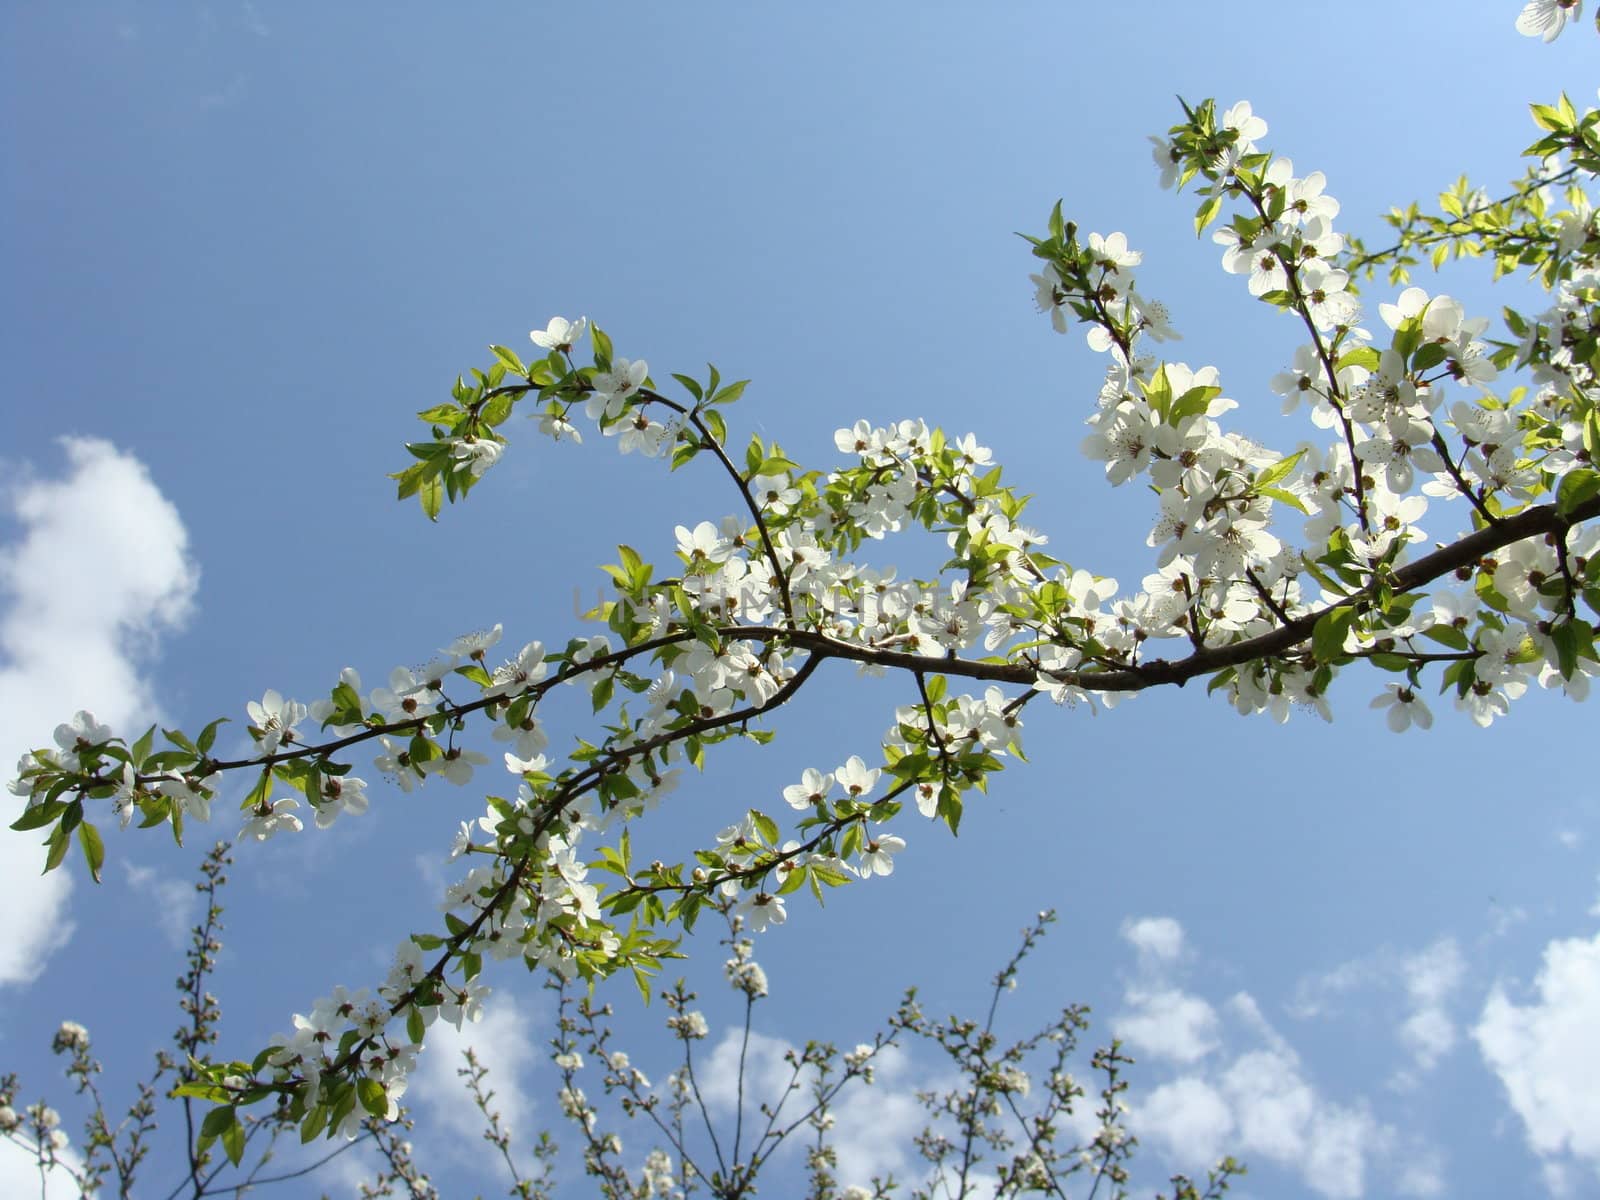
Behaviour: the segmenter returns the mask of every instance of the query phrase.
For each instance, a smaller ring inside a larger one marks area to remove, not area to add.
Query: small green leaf
[[[750,381],[740,380],[729,384],[725,387],[715,392],[710,403],[715,404],[724,404],[731,403],[739,399]]]
[[[613,346],[611,338],[597,325],[591,325],[591,336],[594,352],[595,364],[603,371],[610,371],[613,352]]]
[[[1301,512],[1309,515],[1311,510],[1304,500],[1292,493],[1278,487],[1262,487],[1258,485],[1256,490],[1261,496],[1293,507]]]
[[[196,740],[196,747],[203,756],[208,753],[214,743],[217,731],[220,725],[229,721],[227,717],[219,717],[208,724],[201,732]]]
[[[1557,512],[1563,516],[1569,515],[1580,506],[1600,493],[1600,472],[1593,469],[1580,469],[1570,471],[1562,477],[1557,489]]]
[[[39,828],[54,822],[66,806],[66,802],[57,800],[42,803],[26,809],[8,828],[21,832]]]
[[[78,837],[93,880],[97,883],[101,882],[101,871],[105,858],[104,846],[98,830],[92,823],[84,822],[77,827]]]
[[[303,1144],[310,1142],[319,1136],[327,1122],[329,1111],[325,1105],[317,1104],[310,1109],[300,1126],[300,1138]]]
[[[152,724],[134,743],[130,748],[131,759],[136,769],[140,767],[150,751],[156,727]]]
[[[499,345],[492,345],[489,350],[505,365],[508,370],[522,376],[526,376],[528,370],[515,352],[507,347]]]
[[[1345,656],[1344,644],[1355,617],[1355,609],[1348,605],[1341,605],[1321,615],[1313,627],[1312,648],[1313,657],[1319,662],[1333,662]]]
[[[171,1095],[175,1097],[188,1097],[219,1102],[224,1101],[228,1094],[225,1088],[205,1080],[195,1080],[183,1084],[173,1089]]]
[[[493,427],[504,423],[512,413],[516,398],[511,392],[502,392],[489,401],[481,411],[480,418],[483,423]]]
[[[1197,238],[1216,217],[1221,207],[1222,197],[1219,193],[1211,196],[1201,204],[1196,213],[1194,221]]]
[[[1305,455],[1306,450],[1302,449],[1296,453],[1280,460],[1260,473],[1255,480],[1258,489],[1273,486],[1286,479]]]
[[[1423,630],[1422,635],[1453,650],[1462,651],[1469,649],[1470,643],[1464,631],[1448,624],[1436,624]]]
[[[1443,362],[1448,356],[1445,347],[1435,342],[1429,342],[1420,346],[1412,357],[1411,364],[1414,371],[1423,371],[1429,369]]]
[[[436,474],[429,478],[422,480],[418,490],[419,498],[423,510],[430,520],[437,520],[443,501],[441,481]]]
[[[372,1116],[381,1118],[387,1115],[389,1107],[389,1100],[383,1085],[378,1081],[369,1077],[363,1077],[357,1081],[357,1091],[359,1100],[363,1108]]]
[[[237,1122],[237,1112],[233,1105],[225,1105],[213,1109],[204,1116],[201,1128],[201,1135],[214,1138],[221,1137],[226,1129]]]
[[[465,410],[454,404],[440,404],[418,413],[419,419],[430,424],[452,424],[465,415]]]
[[[470,663],[465,666],[455,668],[455,673],[483,687],[492,687],[492,680],[487,671],[480,664]]]

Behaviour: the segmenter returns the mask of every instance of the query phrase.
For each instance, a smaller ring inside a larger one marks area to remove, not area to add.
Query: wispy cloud
[[[147,910],[155,912],[164,939],[173,949],[182,950],[188,948],[191,931],[201,918],[202,898],[191,879],[166,875],[154,869],[124,862],[124,871],[130,888],[149,897],[152,902]]]
[[[1400,970],[1409,1002],[1409,1011],[1399,1030],[1400,1041],[1412,1054],[1412,1068],[1395,1076],[1394,1082],[1400,1086],[1414,1086],[1420,1074],[1431,1071],[1456,1044],[1456,1027],[1449,1010],[1449,1004],[1465,977],[1465,963],[1454,939],[1444,938],[1402,962]]]
[[[1150,918],[1124,925],[1124,936],[1139,952],[1139,976],[1124,987],[1124,1008],[1112,1025],[1147,1060],[1165,1060],[1181,1068],[1135,1101],[1129,1124],[1140,1140],[1163,1151],[1176,1169],[1201,1174],[1226,1153],[1296,1173],[1307,1189],[1338,1200],[1365,1196],[1369,1177],[1381,1169],[1401,1195],[1434,1195],[1444,1187],[1437,1157],[1429,1148],[1411,1145],[1394,1126],[1376,1117],[1365,1098],[1337,1099],[1319,1084],[1286,1037],[1270,1022],[1249,992],[1238,992],[1217,1005],[1179,983],[1173,970],[1186,941],[1175,920],[1159,926]],[[1449,962],[1443,953],[1420,959],[1412,974],[1419,1003],[1435,1000],[1448,989]],[[1325,981],[1323,993],[1346,992],[1374,973],[1366,965],[1348,964]],[[1400,1172],[1402,1163],[1423,1163],[1426,1169]]]
[[[1416,1086],[1457,1044],[1457,1026],[1451,1010],[1467,974],[1466,963],[1456,939],[1446,936],[1415,952],[1403,952],[1385,946],[1367,955],[1346,962],[1325,973],[1299,981],[1288,1011],[1297,1018],[1309,1019],[1336,1014],[1345,1006],[1370,1007],[1373,993],[1383,997],[1386,1008],[1397,991],[1403,996],[1403,1015],[1394,1026],[1394,1034],[1410,1060],[1390,1077],[1390,1086],[1404,1090]]]
[[[163,634],[181,627],[190,614],[199,579],[181,519],[138,460],[99,438],[63,439],[67,462],[62,477],[45,478],[27,464],[9,463],[6,470],[19,479],[0,500],[19,526],[18,537],[0,551],[0,760],[9,779],[12,764],[28,749],[51,745],[54,724],[85,708],[121,734],[159,715],[157,699],[144,670]],[[36,977],[48,955],[70,937],[70,868],[43,875],[38,836],[0,831],[0,876],[8,880],[8,933],[0,943],[0,984],[21,984]],[[0,810],[14,813],[22,801],[6,795]]]

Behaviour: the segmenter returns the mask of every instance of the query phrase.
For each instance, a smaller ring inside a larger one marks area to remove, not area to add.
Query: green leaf
[[[1471,646],[1466,633],[1452,625],[1440,625],[1436,624],[1422,631],[1422,635],[1453,650],[1466,651]]]
[[[21,832],[43,827],[54,822],[67,805],[65,801],[55,800],[36,805],[26,809],[8,828]]]
[[[502,424],[508,419],[513,410],[517,398],[512,392],[501,392],[486,403],[481,411],[480,418],[483,423],[492,427]]]
[[[223,1131],[221,1137],[223,1147],[231,1163],[236,1167],[240,1164],[245,1147],[245,1131],[241,1123],[236,1120]]]
[[[709,411],[704,414],[704,422],[713,439],[719,444],[726,445],[728,439],[726,422],[720,413]]]
[[[300,1138],[303,1144],[308,1143],[318,1137],[327,1123],[329,1112],[328,1107],[322,1104],[317,1104],[310,1109],[300,1126]]]
[[[1563,132],[1567,127],[1564,123],[1559,112],[1550,106],[1539,104],[1530,104],[1530,111],[1536,123],[1541,127],[1552,132]]]
[[[388,477],[397,480],[397,499],[404,499],[414,494],[429,475],[438,472],[438,463],[430,462],[418,462],[400,472],[392,474]]]
[[[156,726],[152,724],[133,744],[130,748],[131,759],[136,769],[141,766],[144,760],[149,754],[153,741]]]
[[[205,1080],[195,1080],[180,1085],[172,1090],[171,1095],[175,1097],[188,1097],[219,1102],[224,1101],[228,1094],[225,1088]]]
[[[413,1044],[421,1044],[425,1036],[425,1021],[419,1008],[413,1005],[408,1008],[406,1020],[406,1031],[408,1036]]]
[[[214,1108],[208,1112],[202,1122],[201,1135],[215,1138],[220,1137],[229,1126],[238,1122],[236,1108],[230,1104]]]
[[[1301,512],[1309,515],[1312,509],[1299,497],[1292,493],[1278,487],[1262,487],[1258,485],[1256,489],[1259,495],[1293,507]]]
[[[945,786],[941,792],[935,815],[943,819],[953,835],[958,835],[963,812],[963,803],[957,790],[953,787]]]
[[[610,701],[614,692],[614,675],[608,673],[597,680],[592,690],[592,697],[593,711],[599,713]]]
[[[497,359],[504,364],[509,371],[519,375],[527,376],[527,369],[514,351],[502,345],[491,345],[490,349]]]
[[[247,810],[262,805],[268,798],[273,777],[272,768],[264,768],[261,775],[244,799],[241,805],[241,810]]]
[[[1429,342],[1420,346],[1412,357],[1411,364],[1413,370],[1418,371],[1427,370],[1444,362],[1448,355],[1444,346],[1434,342]]]
[[[418,413],[418,418],[430,424],[452,424],[465,415],[465,410],[455,404],[441,404]]]
[[[363,1108],[374,1117],[383,1117],[387,1115],[389,1107],[388,1096],[382,1084],[378,1081],[369,1077],[362,1077],[357,1082],[357,1091],[359,1100]]]
[[[753,475],[769,476],[781,475],[792,469],[797,469],[798,465],[791,460],[780,455],[768,455],[754,470]]]
[[[97,829],[92,823],[84,822],[77,827],[78,837],[93,880],[97,883],[101,882],[101,871],[105,858],[103,842]]]
[[[1381,364],[1381,354],[1376,348],[1369,346],[1363,346],[1342,354],[1337,360],[1335,365],[1337,369],[1343,369],[1350,366],[1358,366],[1375,372]]]
[[[1332,662],[1345,657],[1344,645],[1355,617],[1354,607],[1347,605],[1341,605],[1321,615],[1313,627],[1312,648],[1313,657],[1319,662]]]
[[[196,747],[202,755],[208,754],[215,740],[216,734],[220,725],[229,721],[227,717],[219,717],[208,724],[201,732],[196,741]]]
[[[1302,449],[1296,453],[1279,461],[1260,473],[1255,480],[1258,489],[1273,486],[1285,479],[1294,469],[1305,455],[1306,450]]]
[[[1562,477],[1557,489],[1557,512],[1563,516],[1569,515],[1580,506],[1600,493],[1600,472],[1593,469],[1579,469],[1570,471]]]
[[[470,663],[465,666],[455,668],[455,673],[483,687],[492,687],[492,679],[483,666],[476,663]]]
[[[740,380],[729,384],[715,393],[709,403],[716,404],[724,404],[731,403],[739,399],[750,381]]]
[[[673,373],[671,377],[684,387],[694,398],[697,402],[703,399],[704,394],[698,382],[688,375]]]
[[[1222,389],[1217,386],[1198,386],[1189,389],[1171,405],[1167,422],[1175,426],[1180,424],[1186,419],[1204,414],[1208,408],[1211,400],[1220,394]]]
[[[597,325],[591,325],[591,337],[594,350],[595,365],[602,371],[610,371],[613,352],[613,346],[611,338]]]
[[[419,499],[423,510],[430,520],[437,520],[443,501],[441,481],[436,473],[431,477],[423,480],[418,489]]]

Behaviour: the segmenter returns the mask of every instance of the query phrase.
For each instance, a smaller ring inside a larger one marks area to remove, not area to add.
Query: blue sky
[[[469,629],[504,622],[509,643],[566,641],[617,542],[666,558],[674,527],[732,511],[715,478],[522,436],[471,500],[432,526],[391,492],[415,420],[494,341],[518,347],[553,315],[589,315],[660,379],[706,363],[753,382],[732,418],[825,469],[837,426],[919,416],[992,446],[1059,558],[1132,583],[1150,569],[1147,499],[1108,487],[1077,448],[1104,364],[1032,310],[1023,231],[1038,231],[1057,196],[1084,229],[1125,232],[1184,337],[1172,357],[1218,366],[1243,430],[1285,444],[1304,436],[1265,385],[1294,349],[1295,331],[1219,270],[1217,248],[1192,236],[1189,201],[1158,190],[1146,138],[1177,120],[1176,96],[1250,100],[1272,126],[1266,145],[1327,176],[1343,229],[1380,239],[1380,213],[1468,174],[1491,189],[1520,172],[1527,100],[1593,96],[1594,35],[1582,27],[1548,48],[1514,34],[1515,2],[1278,6],[490,5],[15,4],[0,17],[0,88],[10,117],[0,247],[8,436],[0,445],[0,749],[8,763],[81,707],[130,732],[156,717],[191,729],[243,707],[270,686],[308,701],[353,664],[372,686]],[[774,984],[758,1025],[771,1039],[861,1041],[914,982],[935,1008],[975,1010],[1015,931],[1048,906],[1063,914],[1013,1000],[1019,1022],[1081,1000],[1132,1043],[1147,1179],[1201,1166],[1215,1144],[1251,1163],[1242,1195],[1589,1194],[1600,1185],[1600,1022],[1600,814],[1585,709],[1539,694],[1485,732],[1441,701],[1432,733],[1392,736],[1366,705],[1378,682],[1351,677],[1335,694],[1336,721],[1242,719],[1194,687],[1100,712],[1029,707],[1028,754],[971,805],[959,840],[909,822],[895,875],[846,890],[820,912],[803,903],[757,950]],[[429,927],[451,832],[481,810],[476,792],[379,793],[365,819],[239,851],[220,978],[232,1051],[249,1051],[335,984],[374,984],[406,931]],[[223,815],[179,853],[150,835],[113,837],[106,885],[32,879],[33,848],[15,835],[0,848],[14,895],[0,966],[0,1065],[64,1098],[43,1045],[63,1017],[91,1028],[113,1079],[130,1080],[169,1026],[192,868],[212,838],[236,832]],[[675,795],[652,833],[664,846],[705,838],[812,767],[872,754],[903,690],[841,673],[818,679],[764,751],[731,750]],[[480,1034],[528,1128],[556,1121],[538,981],[501,974]],[[456,1191],[500,1188],[463,1154],[447,1067],[418,1079],[419,1145]],[[1461,271],[1436,284],[1482,314],[1528,292]],[[908,1168],[871,1155],[908,1129],[883,1098],[854,1165]],[[639,1061],[667,1050],[656,1011],[628,1021]],[[884,1087],[901,1098],[934,1070],[913,1055]],[[705,993],[718,993],[719,947],[693,946]],[[1523,1039],[1515,1070],[1486,1050],[1500,1036]]]

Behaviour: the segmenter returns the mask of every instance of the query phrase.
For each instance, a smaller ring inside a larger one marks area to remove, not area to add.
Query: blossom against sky
[[[222,713],[239,747],[249,702],[320,696],[348,665],[377,685],[471,630],[504,624],[506,645],[565,642],[618,541],[670,555],[678,527],[711,552],[726,500],[709,478],[647,470],[606,443],[517,438],[466,507],[429,526],[386,480],[413,421],[490,342],[514,344],[585,314],[659,377],[712,362],[753,384],[732,416],[817,466],[837,463],[834,430],[917,417],[976,438],[1038,497],[1028,516],[1073,564],[1131,579],[1153,569],[1150,504],[1107,488],[1104,467],[1078,453],[1104,362],[1034,313],[1025,245],[1058,195],[1085,228],[1124,234],[1196,369],[1211,363],[1265,437],[1287,437],[1269,381],[1291,366],[1296,339],[1192,233],[1187,205],[1159,189],[1145,138],[1179,119],[1172,95],[1249,101],[1306,180],[1321,171],[1342,227],[1378,237],[1380,212],[1470,174],[1491,188],[1514,175],[1531,130],[1521,101],[1593,95],[1593,35],[1580,25],[1549,47],[1514,33],[1515,4],[1346,5],[1347,28],[1385,30],[1330,79],[1238,32],[1270,18],[1283,48],[1323,44],[1318,14],[1250,4],[1225,21],[1190,7],[1141,21],[1039,3],[1001,10],[777,10],[385,14],[357,5],[310,16],[218,2],[156,11],[118,3],[12,8],[0,51],[20,170],[4,182],[8,384],[0,689],[8,762],[82,707],[122,731],[159,718],[191,729]],[[1485,731],[1432,696],[1434,729],[1393,735],[1369,681],[1334,696],[1335,719],[1243,720],[1191,689],[1106,710],[1029,711],[1028,751],[969,812],[960,839],[903,820],[875,875],[818,910],[794,896],[757,948],[773,984],[766,1038],[860,1040],[911,982],[953,1007],[975,1002],[1011,932],[1045,906],[1064,914],[1018,1001],[1095,1003],[1099,1029],[1135,1043],[1147,1141],[1176,1168],[1226,1148],[1251,1162],[1262,1194],[1319,1186],[1329,1195],[1588,1189],[1600,1165],[1584,1114],[1594,1060],[1575,1016],[1595,1009],[1596,791],[1581,750],[1592,713],[1541,695]],[[402,794],[371,772],[367,813],[239,849],[221,990],[238,1047],[253,1046],[333,987],[379,981],[404,931],[428,927],[457,826],[482,814],[471,789]],[[60,1018],[82,1020],[127,1079],[170,1023],[171,916],[208,837],[236,834],[227,802],[181,854],[147,837],[113,837],[106,884],[34,878],[27,838],[0,846],[13,893],[11,934],[0,948],[0,1044],[35,1089],[53,1078],[42,1048]],[[777,744],[684,782],[672,811],[698,830],[729,788],[783,789],[873,751],[900,695],[845,677],[796,712]],[[532,981],[501,975],[479,1026],[534,1123],[555,1120]],[[413,1084],[420,1106],[445,1103],[452,1072],[428,1066]],[[1495,62],[1495,87],[1415,62],[1421,46],[1432,63]],[[1480,276],[1449,284],[1477,316],[1498,311]],[[627,67],[598,85],[595,59]]]

